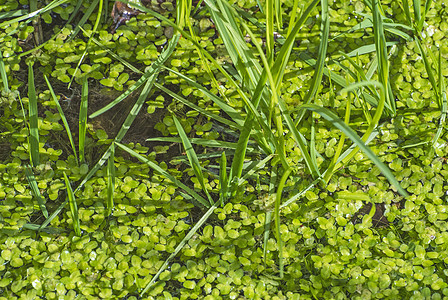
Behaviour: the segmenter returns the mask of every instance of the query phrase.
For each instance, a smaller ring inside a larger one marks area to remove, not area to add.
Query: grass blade
[[[373,27],[374,29],[374,38],[377,56],[378,64],[378,74],[379,82],[386,88],[385,97],[385,101],[391,109],[390,114],[395,117],[396,112],[396,108],[394,98],[392,91],[390,87],[389,74],[389,66],[386,43],[384,32],[383,23],[378,0],[372,0]]]
[[[210,204],[202,197],[193,190],[191,189],[164,170],[156,164],[155,163],[150,161],[141,155],[129,148],[117,142],[115,144],[136,158],[145,163],[151,168],[162,175],[166,178],[173,182],[175,185],[184,190],[188,193],[197,201],[206,207],[210,207]]]
[[[57,1],[53,1],[46,6],[40,9],[35,11],[11,20],[6,21],[0,24],[0,28],[5,28],[12,24],[22,22],[20,21],[26,20],[26,24],[27,23],[31,22],[34,18],[48,11],[52,10],[56,7],[61,5],[69,1],[70,0],[61,0]],[[18,30],[14,30],[10,32],[8,32],[7,36],[13,35]]]
[[[186,105],[204,115],[230,127],[234,129],[240,129],[243,124],[240,125],[235,122],[219,116],[213,113],[194,104],[170,90],[157,83],[154,85],[172,97],[176,100]],[[218,104],[221,108],[221,110],[231,116],[239,118],[235,121],[240,122],[241,115],[236,112],[233,108],[224,103],[217,97],[215,95],[213,101]]]
[[[122,101],[134,91],[138,89],[142,85],[153,75],[158,73],[164,62],[169,58],[177,44],[178,40],[180,39],[180,35],[178,34],[173,37],[165,50],[160,54],[158,58],[138,80],[123,93],[112,102],[101,109],[95,112],[88,117],[93,118],[107,111]]]
[[[217,140],[211,140],[199,138],[191,138],[189,143],[200,145],[206,147],[224,148],[235,149],[236,147],[236,143]],[[152,141],[171,142],[180,143],[183,141],[179,138],[177,137],[159,137],[155,138],[150,138],[145,140],[148,141]]]
[[[90,6],[90,7],[94,7],[92,9],[98,5],[96,4],[99,4],[98,9],[98,11],[95,23],[92,30],[92,33],[89,38],[85,47],[85,49],[75,69],[69,84],[68,87],[69,89],[77,73],[79,68],[84,60],[84,58],[90,48],[90,44],[92,43],[92,39],[91,38],[97,31],[101,17],[101,13],[103,9],[103,4],[104,0],[94,0]]]
[[[220,174],[219,185],[218,187],[219,191],[220,201],[221,207],[223,207],[227,200],[228,181],[227,168],[227,160],[226,156],[225,151],[223,151],[221,156],[220,163],[220,171],[219,176]]]
[[[310,88],[308,93],[305,97],[305,103],[309,103],[313,100],[316,95],[318,88],[320,87],[323,74],[323,71],[325,67],[325,60],[327,52],[328,43],[329,35],[330,21],[328,9],[328,0],[321,0],[321,11],[322,17],[320,41],[317,60],[316,61],[315,69],[313,77]]]
[[[368,148],[358,135],[331,111],[325,108],[312,104],[305,104],[301,106],[301,109],[306,109],[315,112],[319,114],[327,120],[331,122],[334,126],[340,130],[358,146],[378,168],[379,168],[383,174],[389,181],[398,191],[402,196],[407,197],[408,195],[406,191],[402,188],[388,167],[382,162],[378,158],[369,147]]]
[[[76,162],[79,164],[77,153],[72,134],[68,123],[66,119],[65,115],[55,94],[50,82],[49,81],[46,75],[44,75],[45,80],[50,91],[50,93],[55,104],[59,114],[63,123],[69,139],[73,152]]]
[[[283,253],[283,242],[281,238],[280,225],[280,208],[283,190],[285,186],[286,181],[291,173],[292,169],[293,168],[290,168],[286,169],[281,178],[277,189],[274,214],[276,231],[276,235],[278,247],[279,256],[279,260],[280,278],[283,278],[284,274]]]
[[[115,164],[114,166],[115,149],[113,146],[111,149],[111,154],[108,159],[107,174],[108,179],[107,186],[107,190],[106,215],[109,216],[112,212],[113,206],[114,208],[114,200],[115,178]]]
[[[85,144],[87,128],[88,101],[88,84],[87,77],[83,77],[82,85],[81,100],[79,116],[79,142],[78,146],[79,148],[79,160],[82,164],[85,160]]]
[[[95,1],[91,3],[89,7],[82,14],[82,18],[77,22],[76,26],[67,41],[67,42],[71,41],[74,37],[76,37],[80,30],[83,30],[83,26],[90,17],[92,14],[95,8],[98,4],[99,0],[95,0]],[[70,18],[71,20],[78,9],[79,11],[80,5],[84,1],[78,1],[77,4],[76,8],[75,8],[73,13]],[[98,15],[101,15],[101,10],[98,10]]]
[[[37,99],[34,78],[33,66],[31,62],[28,65],[28,86],[29,108],[29,124],[30,128],[29,145],[30,158],[32,166],[35,167],[39,164],[40,160],[39,155],[39,139],[38,118]]]
[[[9,87],[7,74],[4,62],[2,53],[0,48],[0,77],[2,81],[3,87],[3,91],[6,92],[10,92]]]
[[[72,217],[73,226],[75,234],[79,237],[81,236],[80,223],[78,214],[78,210],[75,197],[69,179],[66,174],[65,171],[63,174],[67,192],[67,196],[69,204]]]
[[[213,201],[207,189],[205,184],[205,180],[202,172],[200,163],[192,146],[182,126],[175,116],[173,114],[173,119],[178,132],[187,155],[190,165],[193,169],[194,173],[207,197],[211,205],[213,205]]]
[[[208,209],[208,210],[188,233],[185,237],[179,244],[174,251],[168,258],[160,268],[145,288],[140,294],[141,298],[154,284],[159,277],[159,276],[168,266],[171,261],[180,251],[184,246],[193,236],[198,230],[206,221],[217,207],[218,206],[218,202]]]
[[[445,79],[443,76],[442,71],[442,67],[441,52],[439,48],[438,67],[438,94],[439,102],[441,102],[442,103],[438,105],[441,109],[441,115],[438,129],[434,137],[432,142],[432,146],[435,147],[440,137],[445,126],[445,122],[448,109],[447,99],[446,92]]]
[[[33,195],[37,200],[40,209],[45,218],[48,218],[48,212],[45,205],[45,201],[42,197],[39,189],[34,175],[32,171],[31,166],[27,165],[25,168],[25,175],[29,183]]]

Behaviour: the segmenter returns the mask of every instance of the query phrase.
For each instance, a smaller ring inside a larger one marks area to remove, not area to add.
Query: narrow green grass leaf
[[[243,86],[250,91],[254,90],[262,72],[262,68],[258,61],[254,56],[252,51],[248,46],[245,41],[242,33],[235,18],[235,14],[228,3],[222,0],[205,0],[205,2],[208,6],[210,14],[221,37],[228,53],[242,79]]]
[[[69,204],[72,217],[73,228],[76,235],[76,236],[80,237],[81,235],[80,224],[77,205],[74,193],[71,186],[69,179],[66,174],[65,171],[63,174],[67,192],[67,196]]]
[[[188,24],[186,23],[190,23],[190,15],[191,11],[192,1],[186,0],[177,0],[176,3],[176,12],[177,10],[176,19],[176,23],[180,28],[184,28]]]
[[[213,140],[198,138],[191,138],[189,143],[200,145],[205,147],[214,148],[224,148],[235,149],[236,147],[236,143],[217,140]],[[159,137],[155,138],[150,138],[145,140],[147,141],[151,141],[170,142],[181,143],[182,141],[180,138],[176,137]]]
[[[305,140],[302,134],[298,130],[295,124],[291,118],[288,110],[286,105],[282,99],[279,99],[279,106],[282,116],[285,121],[289,131],[292,135],[302,153],[304,160],[309,171],[315,178],[320,177],[320,172],[316,165],[313,162],[309,153],[306,145],[304,141]]]
[[[163,176],[173,182],[175,185],[184,190],[192,196],[196,201],[200,203],[204,206],[208,208],[210,207],[210,204],[201,196],[171,175],[156,164],[126,146],[116,142],[115,144],[136,158],[145,163],[151,168],[162,175]]]
[[[237,118],[235,122],[222,117],[212,112],[202,108],[198,106],[168,89],[157,83],[154,85],[172,97],[176,100],[186,105],[202,114],[234,129],[240,129],[242,125],[237,124],[236,122],[241,122],[241,115],[237,113],[234,109],[218,99],[214,99],[212,100],[220,106],[222,111],[226,113],[230,116],[233,116]],[[218,98],[215,95],[214,98]]]
[[[52,1],[46,6],[42,8],[11,20],[6,21],[2,23],[0,23],[0,28],[5,28],[12,24],[22,22],[20,21],[27,20],[25,23],[29,23],[30,22],[36,17],[44,13],[52,10],[56,7],[61,5],[69,1],[70,0],[60,0],[58,1]],[[6,35],[8,36],[14,34],[18,30],[13,30]]]
[[[34,78],[34,74],[33,67],[32,63],[28,63],[28,94],[29,102],[28,106],[29,110],[29,124],[30,128],[29,145],[30,158],[33,168],[40,164],[39,151],[39,140],[38,117],[37,99]]]
[[[268,162],[274,157],[274,154],[272,154],[267,156],[262,160],[258,162],[256,161],[251,161],[248,167],[243,167],[244,174],[243,175],[239,181],[239,184],[241,184],[252,176],[258,171],[265,167]]]
[[[431,84],[433,91],[436,93],[436,97],[439,98],[438,91],[439,93],[438,85],[436,81],[436,77],[431,66],[431,64],[428,58],[427,53],[431,53],[431,50],[427,47],[422,45],[419,39],[416,36],[415,41],[415,42],[419,50],[424,63],[425,69],[428,75],[428,78]],[[441,106],[441,102],[439,100],[438,103],[439,107]]]
[[[71,79],[69,83],[68,87],[69,89],[81,65],[84,60],[84,58],[87,54],[90,49],[90,45],[92,42],[91,38],[97,31],[101,17],[101,13],[103,9],[103,4],[104,0],[94,0],[90,6],[91,7],[96,7],[98,4],[98,11],[94,26],[93,25],[92,33],[89,38],[86,45],[83,53],[74,71]]]
[[[27,14],[28,12],[28,10],[22,9],[18,10],[4,12],[1,12],[0,15],[0,19],[8,19],[16,17],[19,17]]]
[[[333,157],[327,169],[324,173],[323,178],[324,182],[328,183],[334,172],[336,164],[337,164],[342,152],[344,144],[345,144],[345,136],[344,132],[341,132],[341,136],[337,147]],[[347,96],[349,97],[349,101],[346,102],[346,105],[344,122],[348,127],[349,125],[351,110],[351,93]],[[366,116],[370,116],[370,115],[367,111]],[[371,119],[368,119],[369,124],[371,121]]]
[[[344,88],[348,88],[348,85],[345,78],[341,76],[336,73],[331,71],[326,68],[324,70],[324,75],[325,75],[329,78],[335,83]],[[316,61],[310,57],[310,56],[305,53],[300,53],[299,56],[304,62],[313,67],[316,63]],[[367,102],[376,107],[378,106],[378,100],[373,97],[374,96],[367,94],[369,93],[362,93],[362,95],[366,100]],[[368,74],[367,76],[366,74],[367,78],[369,78]]]
[[[296,194],[280,205],[280,209],[282,209],[293,203],[299,199],[301,197],[309,190],[316,186],[317,183],[321,181],[321,179],[319,178],[315,180],[304,189],[300,192]]]
[[[274,4],[275,10],[275,14],[278,30],[279,31],[281,31],[283,28],[282,11],[283,13],[282,6],[282,2],[279,0],[275,0]]]
[[[325,67],[325,60],[327,52],[328,42],[329,36],[330,20],[328,10],[328,0],[321,0],[321,13],[322,17],[321,26],[320,42],[319,46],[318,55],[315,66],[314,73],[309,90],[305,98],[304,102],[309,103],[314,100],[315,95],[316,96],[318,89],[321,85],[322,75],[323,77],[323,71]]]
[[[271,61],[272,61],[274,49],[274,14],[275,12],[274,1],[277,2],[277,0],[266,0],[265,8],[266,14],[266,57]]]
[[[141,71],[135,67],[130,63],[112,51],[105,46],[99,41],[96,38],[92,37],[92,41],[97,45],[107,52],[111,57],[120,62],[125,66],[131,70],[131,71],[141,75],[145,73]],[[87,32],[82,28],[79,29],[82,30],[87,36]]]
[[[227,160],[225,151],[223,151],[221,157],[220,161],[219,184],[218,188],[219,190],[220,201],[221,207],[223,207],[227,201],[228,196],[227,193],[229,185],[228,181],[227,166]]]
[[[101,109],[93,113],[88,117],[93,118],[107,111],[122,101],[134,91],[138,89],[142,85],[151,77],[158,73],[164,62],[170,57],[176,46],[179,39],[180,39],[180,35],[178,34],[173,36],[165,50],[160,54],[158,58],[146,71],[138,80],[123,93],[112,102]]]
[[[421,1],[419,0],[413,0],[414,17],[415,23],[416,24],[419,31],[423,30],[422,29],[421,18],[422,17],[421,10]]]
[[[10,91],[8,81],[8,79],[4,62],[2,53],[0,48],[0,77],[2,81],[3,86],[3,90],[4,92],[8,92]]]
[[[383,174],[389,181],[398,191],[402,196],[407,197],[408,193],[402,188],[388,167],[382,162],[378,158],[369,147],[368,148],[365,144],[357,134],[332,112],[328,109],[311,104],[306,104],[301,106],[301,109],[306,109],[315,112],[319,114],[327,120],[331,122],[333,126],[334,126],[340,130],[357,145],[380,170]]]
[[[266,262],[268,250],[267,247],[268,247],[268,243],[272,218],[272,212],[273,214],[272,208],[268,208],[269,210],[267,211],[265,215],[265,219],[263,239],[263,262],[266,266]],[[268,204],[271,199],[270,198],[270,197],[275,194],[278,180],[278,172],[279,168],[278,164],[273,164],[271,169],[270,172],[270,176],[268,194],[264,196],[267,198]]]
[[[78,35],[79,31],[84,29],[82,28],[87,21],[88,21],[92,14],[94,10],[97,6],[100,0],[94,0],[85,11],[83,11],[81,19],[77,22],[77,26],[74,29],[70,36],[67,40],[67,42],[69,42]],[[79,4],[83,2],[78,0],[77,7],[79,10]],[[98,13],[98,15],[101,15],[101,11],[99,8]],[[76,9],[73,11],[76,12]],[[73,13],[72,16],[70,17],[73,17]]]
[[[48,79],[46,75],[44,75],[44,78],[50,91],[50,93],[55,104],[62,121],[71,145],[75,159],[77,164],[79,164],[79,162],[75,145],[71,131],[65,115],[55,94],[51,84]]]
[[[218,201],[208,209],[208,210],[195,225],[188,233],[175,249],[173,253],[171,253],[167,260],[164,263],[145,288],[140,294],[140,298],[152,287],[159,277],[160,274],[167,268],[171,261],[182,249],[187,242],[192,239],[193,236],[199,229],[207,220],[217,207],[218,205]]]
[[[263,236],[263,262],[265,266],[266,264],[267,255],[268,251],[267,246],[268,246],[268,242],[270,234],[270,228],[272,220],[272,211],[267,211],[265,214],[265,220]]]
[[[213,201],[207,189],[205,184],[205,180],[202,172],[200,163],[197,157],[193,147],[190,142],[182,126],[175,116],[173,114],[173,119],[177,130],[181,139],[191,167],[192,167],[195,175],[199,182],[211,205],[213,205]]]
[[[439,125],[436,133],[432,141],[432,147],[436,147],[438,140],[442,134],[442,132],[445,127],[446,116],[448,111],[448,106],[447,101],[446,90],[445,79],[442,73],[442,64],[441,51],[439,48],[438,67],[438,94],[439,102],[441,102],[442,103],[438,105],[441,109],[441,116],[439,121]]]
[[[27,165],[25,168],[25,175],[29,183],[33,195],[36,199],[38,203],[40,209],[45,218],[48,218],[48,212],[46,208],[45,201],[42,197],[39,189],[34,175],[32,171],[31,166]]]
[[[376,51],[375,44],[369,44],[371,45],[367,45],[361,46],[345,55],[349,56],[347,57],[355,57],[359,55],[360,56],[366,54],[371,53]],[[397,42],[393,41],[395,42],[386,42],[386,47],[390,47],[399,43]]]
[[[407,41],[411,41],[412,37],[404,31],[397,28],[401,28],[407,31],[413,31],[413,28],[404,24],[399,23],[395,23],[394,20],[388,18],[382,15],[381,14],[381,18],[383,22],[383,26],[385,30],[406,40]],[[337,35],[330,40],[333,41],[343,36],[356,31],[364,30],[368,28],[372,28],[373,24],[372,17],[366,14],[360,13],[356,13],[365,19],[348,30]]]
[[[85,145],[87,129],[88,104],[88,82],[87,77],[83,77],[82,83],[81,100],[79,115],[79,146],[78,144],[79,150],[79,159],[80,163],[85,162]]]
[[[386,42],[384,32],[382,17],[380,13],[381,7],[380,8],[378,0],[372,0],[372,10],[373,20],[374,38],[378,63],[378,78],[380,83],[386,88],[385,97],[385,101],[391,109],[390,114],[395,117],[396,112],[395,99],[393,95],[390,87],[389,76],[389,64],[387,52]]]
[[[108,183],[107,181],[107,185],[106,212],[106,216],[109,216],[112,212],[114,205],[114,201],[115,179],[115,167],[114,163],[115,153],[115,149],[113,146],[111,149],[111,154],[108,159],[107,173]]]
[[[408,24],[412,26],[412,22],[413,23],[410,11],[410,6],[408,0],[402,0],[402,5],[401,5],[405,13],[406,18],[408,22]]]
[[[281,238],[280,225],[280,209],[282,196],[284,187],[287,180],[290,174],[291,174],[292,168],[289,168],[284,171],[277,188],[275,205],[274,214],[276,231],[276,235],[279,255],[279,266],[280,278],[284,278],[284,272],[283,251],[283,242]]]

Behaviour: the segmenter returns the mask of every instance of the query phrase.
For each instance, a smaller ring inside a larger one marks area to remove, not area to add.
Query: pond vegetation
[[[53,0],[0,0],[0,299],[432,299],[448,299],[448,207],[446,203],[448,167],[446,76],[448,71],[448,7],[443,1],[339,0],[245,0],[163,1]]]

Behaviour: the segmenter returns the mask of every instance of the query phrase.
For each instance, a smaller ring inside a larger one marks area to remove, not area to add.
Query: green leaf
[[[73,226],[76,236],[80,237],[81,236],[80,223],[78,214],[78,210],[75,197],[69,180],[65,172],[63,172],[67,193],[68,200],[72,217]]]
[[[305,104],[300,107],[300,109],[306,109],[317,113],[332,123],[332,125],[344,132],[344,134],[354,142],[369,158],[372,162],[376,164],[383,174],[384,174],[391,184],[395,186],[395,187],[402,196],[407,197],[408,193],[402,188],[388,167],[382,162],[378,158],[369,147],[366,146],[364,142],[360,139],[358,135],[340,119],[333,113],[328,109],[311,104]]]
[[[30,132],[29,141],[30,149],[29,147],[30,155],[30,159],[33,167],[38,166],[40,161],[39,154],[39,139],[38,118],[37,99],[34,78],[33,66],[31,62],[28,65],[28,86],[29,108],[29,128]]]
[[[78,158],[72,134],[68,123],[64,113],[62,109],[51,85],[46,75],[44,75],[45,80],[50,91],[53,100],[56,105],[56,107],[60,116],[62,120],[69,139],[73,152],[76,161],[78,164]]]
[[[25,174],[28,181],[30,185],[32,193],[37,200],[39,206],[45,218],[48,218],[48,212],[45,205],[45,201],[42,197],[39,189],[34,175],[32,171],[31,166],[27,165],[25,169]]]

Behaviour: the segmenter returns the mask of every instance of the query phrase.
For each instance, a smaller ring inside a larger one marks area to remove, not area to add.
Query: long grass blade
[[[415,41],[415,42],[421,54],[425,68],[426,71],[428,75],[428,78],[431,84],[432,88],[432,89],[436,94],[437,99],[438,97],[438,104],[440,108],[441,104],[440,99],[438,94],[439,94],[438,84],[437,84],[435,75],[431,66],[431,64],[428,58],[427,52],[429,52],[430,57],[432,53],[431,51],[428,47],[424,47],[416,36]]]
[[[71,145],[76,162],[79,164],[77,153],[75,145],[71,131],[68,123],[64,113],[56,96],[53,89],[51,84],[48,79],[46,75],[44,75],[44,78],[50,91],[50,93],[55,104],[62,121]]]
[[[70,36],[67,40],[67,42],[69,42],[75,37],[76,37],[79,32],[82,28],[83,26],[90,17],[97,6],[100,0],[94,0],[87,9],[83,13],[81,19],[77,22],[77,26],[76,27],[70,35]],[[76,9],[77,8],[79,9],[79,7],[78,7],[82,1],[78,1]],[[98,10],[98,15],[101,15],[101,10]],[[76,12],[75,8],[74,12]],[[73,17],[73,13],[72,16],[70,17]]]
[[[190,142],[182,126],[175,116],[173,116],[173,119],[178,132],[181,139],[191,167],[192,167],[195,175],[199,182],[211,205],[213,205],[213,201],[209,193],[205,184],[205,180],[202,172],[200,163],[197,157],[193,147]]]
[[[278,248],[279,256],[279,264],[280,278],[283,278],[284,274],[283,250],[283,242],[281,238],[280,225],[280,208],[283,190],[285,186],[285,184],[290,174],[291,174],[292,168],[287,168],[289,169],[286,169],[281,178],[277,189],[276,196],[274,215],[275,220],[276,234]]]
[[[94,26],[93,25],[92,33],[89,38],[85,47],[85,49],[76,67],[68,86],[69,89],[71,85],[79,69],[79,68],[84,60],[84,58],[87,54],[90,48],[90,44],[92,43],[92,39],[91,38],[97,31],[101,17],[103,8],[103,4],[104,0],[94,0],[90,6],[94,8],[98,5],[98,11]]]
[[[389,181],[398,191],[402,196],[407,197],[408,195],[406,191],[402,188],[388,167],[382,162],[378,158],[369,147],[368,148],[358,135],[331,111],[325,108],[312,104],[306,104],[301,106],[301,109],[306,109],[315,112],[319,114],[327,120],[331,122],[333,126],[334,126],[340,130],[358,146],[378,168],[379,168],[383,174]]]
[[[106,216],[109,216],[112,212],[112,210],[114,206],[114,201],[115,179],[115,167],[114,163],[115,153],[115,149],[113,146],[111,149],[111,154],[108,159],[107,174],[108,181],[107,184],[107,189],[106,210]]]
[[[171,55],[180,37],[179,33],[171,39],[166,49],[166,51],[162,52],[158,58],[138,80],[123,93],[112,102],[101,109],[93,113],[88,117],[93,118],[107,111],[122,101],[134,91],[143,85],[150,77],[159,72],[163,64]]]
[[[318,89],[321,85],[322,75],[323,77],[323,71],[325,67],[325,60],[327,52],[328,43],[329,35],[330,21],[328,9],[328,0],[321,0],[321,12],[322,16],[321,29],[320,42],[319,46],[318,55],[316,62],[314,73],[310,88],[307,95],[305,97],[305,103],[309,103],[313,100],[316,95]]]
[[[434,137],[432,142],[432,146],[435,147],[437,144],[440,137],[445,126],[446,117],[448,110],[446,91],[445,78],[443,77],[442,70],[442,63],[441,52],[439,49],[438,66],[438,98],[440,98],[439,102],[441,102],[441,106],[439,103],[439,107],[441,108],[441,115],[438,129]]]
[[[278,0],[266,0],[266,5],[265,9],[266,13],[266,56],[270,62],[271,60],[272,62],[274,47],[274,14],[275,12],[274,1],[276,2]]]
[[[0,20],[3,19],[8,19],[16,17],[19,17],[27,14],[29,11],[25,9],[21,9],[19,10],[9,11],[0,13]]]
[[[378,64],[378,77],[380,82],[386,89],[385,97],[385,101],[391,109],[390,113],[393,117],[396,113],[396,108],[393,94],[391,93],[392,91],[390,87],[389,76],[389,66],[386,43],[383,26],[382,15],[381,17],[380,10],[378,0],[372,0],[373,27],[374,29],[374,38],[377,56]]]
[[[223,151],[221,156],[220,163],[220,171],[219,176],[220,174],[219,185],[219,191],[220,201],[221,207],[223,207],[227,200],[227,193],[229,185],[228,183],[227,164],[227,160],[225,151]]]
[[[45,201],[40,193],[35,177],[30,166],[28,164],[25,168],[25,175],[29,183],[33,195],[36,199],[38,203],[40,209],[45,218],[48,218],[48,212],[46,208]]]
[[[402,0],[403,4],[402,7],[405,13],[405,15],[409,25],[412,25],[413,22],[412,21],[411,13],[410,12],[410,8],[408,0]]]
[[[235,149],[236,147],[236,143],[217,140],[213,140],[198,138],[190,138],[190,143],[199,145],[210,148],[222,148]],[[145,140],[147,141],[151,141],[170,142],[180,143],[183,141],[179,138],[177,137],[159,137],[155,138],[150,138]]]
[[[186,105],[202,114],[234,129],[240,129],[243,125],[241,121],[241,115],[237,113],[237,111],[225,103],[219,100],[215,95],[212,100],[220,106],[222,111],[226,113],[230,116],[234,116],[236,118],[236,122],[229,120],[209,111],[198,106],[168,89],[157,83],[155,83],[155,86],[162,90],[174,99]]]
[[[39,149],[39,140],[38,117],[37,99],[34,78],[34,74],[33,67],[32,63],[28,63],[28,87],[29,107],[28,105],[29,111],[29,124],[30,128],[29,145],[30,158],[33,168],[40,164]]]
[[[268,250],[268,244],[270,233],[272,218],[272,211],[267,211],[265,214],[265,220],[263,236],[263,262],[265,266],[266,264],[266,262]]]
[[[0,48],[0,77],[2,81],[3,86],[3,90],[4,92],[8,92],[10,91],[9,87],[7,74],[4,62],[2,53]]]
[[[87,127],[88,104],[88,82],[87,77],[84,77],[82,81],[81,102],[80,106],[79,119],[79,140],[78,144],[79,150],[79,157],[80,163],[85,162],[85,146]]]
[[[217,207],[218,206],[218,202],[217,202],[212,206],[208,209],[208,210],[188,233],[185,237],[179,244],[160,268],[145,288],[140,294],[140,298],[141,297],[152,287],[159,277],[160,274],[166,269],[173,258],[181,251],[184,246],[193,236],[198,230],[207,220],[213,212]]]
[[[178,180],[173,176],[153,162],[144,157],[126,146],[119,143],[114,143],[118,146],[136,158],[145,163],[151,168],[163,176],[171,181],[177,186],[185,191],[197,201],[209,209],[210,205],[203,197],[198,194],[193,190]]]
[[[77,205],[73,190],[72,189],[69,179],[66,174],[65,171],[63,174],[67,192],[67,196],[69,204],[72,217],[73,228],[76,235],[76,236],[80,237],[81,235],[80,224]]]
[[[36,17],[48,11],[52,10],[56,7],[61,5],[69,1],[70,0],[60,0],[58,1],[53,1],[51,2],[46,6],[42,8],[11,20],[6,21],[2,23],[0,23],[0,28],[5,28],[12,24],[22,22],[20,21],[26,20],[25,24],[30,22]],[[18,30],[13,30],[6,35],[8,36],[14,34]]]

